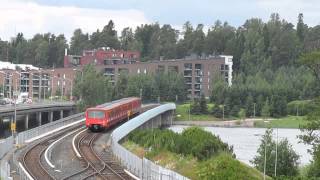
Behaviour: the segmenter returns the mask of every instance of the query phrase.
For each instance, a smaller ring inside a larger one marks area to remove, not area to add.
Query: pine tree
[[[304,40],[305,34],[304,30],[305,32],[305,25],[303,21],[303,14],[301,13],[300,12],[298,16],[297,31],[297,36],[298,36],[300,41],[303,42]]]
[[[267,99],[264,104],[261,111],[261,116],[265,119],[268,117],[270,117],[270,111],[269,100]]]
[[[207,103],[205,97],[205,96],[202,92],[199,104],[200,106],[200,112],[203,114],[207,114],[208,112],[208,108]]]

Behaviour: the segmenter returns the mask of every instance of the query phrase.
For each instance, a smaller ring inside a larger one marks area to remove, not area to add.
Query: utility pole
[[[63,99],[63,81],[61,77],[61,102]]]
[[[189,122],[190,120],[190,115],[191,111],[190,113],[191,109],[191,103],[189,106],[189,110],[188,113],[189,111],[188,116],[189,114],[188,118],[189,116]]]
[[[276,142],[276,150],[275,163],[275,178],[277,175],[277,166],[278,152],[278,127],[277,129]]]
[[[256,115],[255,108],[256,103],[252,104],[255,106],[253,106],[254,108],[254,112],[253,116],[255,119],[255,113]]]
[[[267,145],[265,141],[265,147],[264,160],[264,170],[263,175],[264,173],[263,178],[265,180],[266,176],[266,155]]]
[[[52,74],[51,81],[51,98],[50,98],[52,102],[53,98],[53,76]]]
[[[142,88],[140,88],[140,98],[142,102]]]
[[[225,107],[224,103],[222,109],[223,107],[223,121],[224,119],[224,105]]]
[[[42,81],[41,83],[42,79],[41,76],[42,76],[40,72],[39,75],[39,95],[38,93],[39,103],[41,99],[41,85]]]

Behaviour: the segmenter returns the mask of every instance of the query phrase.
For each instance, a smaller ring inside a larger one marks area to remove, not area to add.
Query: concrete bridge
[[[30,128],[36,127],[66,117],[75,113],[76,108],[74,102],[52,102],[50,103],[24,104],[18,104],[16,107],[16,126],[18,131],[28,130]],[[15,105],[6,105],[4,106],[0,106],[0,129],[4,132],[10,130],[10,123],[8,122],[13,122],[14,118],[15,110]],[[4,135],[0,134],[0,137]]]

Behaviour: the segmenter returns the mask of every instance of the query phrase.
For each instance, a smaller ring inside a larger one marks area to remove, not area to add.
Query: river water
[[[264,135],[266,128],[234,128],[212,127],[205,127],[204,129],[214,134],[219,136],[223,142],[227,143],[233,146],[237,159],[251,166],[250,160],[252,160],[256,154],[258,148],[261,142],[262,135]],[[312,157],[307,151],[307,149],[311,149],[311,146],[305,145],[303,143],[299,143],[297,136],[301,134],[301,131],[298,129],[286,129],[278,128],[278,135],[279,141],[284,138],[287,138],[289,142],[298,155],[300,155],[300,165],[305,165],[309,163]],[[189,126],[171,126],[169,129],[179,133],[183,131],[183,129]],[[276,129],[274,129],[273,134],[274,139],[276,140]]]

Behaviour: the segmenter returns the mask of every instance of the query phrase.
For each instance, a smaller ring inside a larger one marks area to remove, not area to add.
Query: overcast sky
[[[19,32],[23,32],[26,38],[30,38],[36,33],[44,33],[49,32],[57,34],[64,33],[69,40],[75,28],[80,28],[85,32],[92,32],[99,28],[101,29],[111,18],[115,23],[116,28],[119,32],[125,27],[129,26],[133,28],[141,24],[157,22],[161,24],[168,23],[179,30],[185,22],[189,20],[194,25],[202,23],[207,27],[211,25],[217,20],[226,21],[230,24],[237,27],[242,25],[248,18],[257,17],[267,21],[271,13],[278,12],[280,16],[295,25],[300,12],[304,14],[304,22],[311,26],[320,25],[320,0],[218,0],[161,0],[157,1],[153,0],[0,0],[0,39],[7,40]]]

